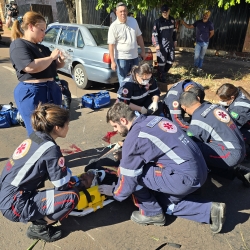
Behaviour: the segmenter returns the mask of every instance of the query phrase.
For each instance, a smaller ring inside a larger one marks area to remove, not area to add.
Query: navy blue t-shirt
[[[207,22],[203,22],[202,18],[201,20],[196,21],[193,25],[196,29],[196,42],[209,42],[210,31],[214,30],[214,26],[212,22],[208,20]]]
[[[35,59],[42,58],[50,56],[51,52],[48,47],[45,46],[40,44],[36,44],[23,39],[18,38],[11,43],[10,48],[10,58],[13,66],[16,71],[17,76],[18,80],[22,82],[22,81],[36,79],[54,78],[56,76],[57,72],[57,67],[55,59],[45,70],[37,73],[28,73],[23,71],[23,69],[29,65]]]

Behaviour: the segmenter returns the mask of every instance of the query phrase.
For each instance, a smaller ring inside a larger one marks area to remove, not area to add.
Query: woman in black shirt
[[[64,66],[64,56],[60,50],[56,49],[51,52],[48,48],[40,44],[45,36],[46,26],[45,18],[40,14],[29,10],[25,15],[14,22],[12,29],[12,42],[10,46],[10,58],[13,66],[16,71],[16,74],[19,82],[14,91],[14,96],[16,104],[25,124],[28,135],[30,135],[33,131],[30,118],[32,113],[35,109],[39,102],[44,103],[53,103],[59,105],[62,103],[62,95],[61,90],[54,80],[54,78],[57,74],[57,69]]]

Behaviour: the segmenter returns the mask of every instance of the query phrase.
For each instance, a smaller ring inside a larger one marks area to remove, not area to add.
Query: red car
[[[3,37],[1,35],[4,33],[2,20],[0,18],[0,39]]]

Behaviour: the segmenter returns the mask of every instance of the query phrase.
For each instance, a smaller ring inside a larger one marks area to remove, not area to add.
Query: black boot
[[[62,235],[62,234],[61,230],[56,227],[54,227],[51,225],[45,225],[43,222],[39,221],[34,221],[36,222],[32,222],[32,224],[27,230],[27,236],[32,239],[41,239],[47,242],[52,242],[60,239]]]
[[[131,220],[139,224],[144,225],[152,225],[164,226],[165,224],[165,217],[162,213],[154,216],[146,216],[141,214],[140,211],[134,211],[131,216]]]
[[[226,207],[225,203],[212,202],[211,210],[210,214],[211,222],[210,227],[213,233],[218,233],[220,232],[225,221]]]
[[[241,180],[242,181],[244,186],[249,187],[250,187],[250,168],[245,167],[245,166],[239,164],[235,167],[234,168],[234,172],[237,178]]]

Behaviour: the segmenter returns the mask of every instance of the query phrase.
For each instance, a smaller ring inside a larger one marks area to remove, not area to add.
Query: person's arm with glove
[[[153,98],[153,102],[149,105],[148,110],[153,110],[151,111],[156,112],[158,110],[158,106],[159,96],[153,96],[152,100]]]
[[[140,112],[142,114],[147,114],[147,110],[143,105],[142,107],[134,104],[132,103],[130,103],[129,106],[132,110]]]
[[[99,186],[98,188],[100,193],[105,195],[108,196],[113,196],[113,193],[116,185],[114,181],[112,185],[108,185],[102,184],[104,185],[99,185]]]

